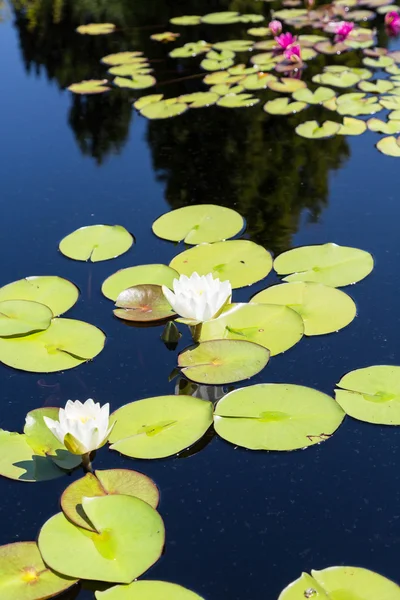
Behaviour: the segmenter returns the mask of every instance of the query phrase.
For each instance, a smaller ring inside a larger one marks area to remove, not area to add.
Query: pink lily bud
[[[333,24],[332,29],[335,34],[335,41],[340,42],[345,41],[350,34],[354,28],[354,23],[352,22],[341,21]]]
[[[286,48],[284,52],[284,55],[286,59],[290,61],[295,63],[297,62],[301,62],[301,49],[299,44],[298,43],[294,43]]]
[[[282,50],[287,50],[285,49],[296,42],[296,37],[294,36],[290,33],[284,33],[274,38],[275,40]]]
[[[395,11],[391,11],[385,15],[385,24],[389,33],[389,35],[397,35],[400,31],[400,14]]]
[[[275,36],[279,35],[282,31],[282,25],[280,21],[276,20],[272,20],[269,24],[268,26],[273,35]]]

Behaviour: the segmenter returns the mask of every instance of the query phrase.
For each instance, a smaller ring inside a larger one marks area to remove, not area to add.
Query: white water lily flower
[[[109,426],[109,405],[108,403],[101,407],[99,403],[95,403],[91,398],[84,402],[68,400],[64,409],[60,409],[59,414],[59,422],[47,417],[43,417],[45,423],[54,435],[72,454],[81,455],[87,454],[103,446],[106,442],[113,428]]]
[[[214,279],[211,273],[205,276],[200,276],[195,272],[189,277],[183,275],[173,281],[174,293],[165,286],[162,286],[163,293],[175,312],[186,320],[187,324],[194,325],[205,322],[217,317],[226,303],[230,300],[232,289],[230,282],[228,281],[221,282],[218,278]]]

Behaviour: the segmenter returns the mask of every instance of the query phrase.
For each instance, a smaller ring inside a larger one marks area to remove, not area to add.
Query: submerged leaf
[[[114,258],[126,252],[130,249],[134,242],[132,235],[123,227],[119,225],[93,225],[79,228],[61,240],[59,247],[61,253],[70,258],[75,260],[97,262]]]

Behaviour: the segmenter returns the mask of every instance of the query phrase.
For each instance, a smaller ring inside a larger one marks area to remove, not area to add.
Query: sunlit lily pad
[[[348,51],[348,48],[345,43],[341,42],[332,44],[330,41],[322,41],[315,44],[315,49],[320,53],[330,55],[339,55],[344,52]]]
[[[266,300],[266,304],[232,304],[227,306],[219,318],[204,323],[202,327],[200,341],[227,339],[246,340],[263,346],[269,350],[272,356],[285,351],[300,341],[304,332],[303,320],[293,309],[277,305],[282,303]],[[252,302],[265,302],[254,298]]]
[[[285,93],[292,93],[298,90],[306,87],[306,83],[302,80],[288,77],[289,78],[282,78],[279,80],[275,79],[275,78],[269,81],[268,86],[271,90],[278,92]]]
[[[242,94],[229,94],[220,98],[217,103],[220,106],[227,108],[238,108],[249,107],[253,106],[261,100],[249,94],[240,93]]]
[[[190,108],[198,108],[207,107],[212,105],[216,103],[219,98],[219,94],[211,91],[207,92],[199,92],[190,94],[186,94],[179,97],[178,101],[190,105]]]
[[[274,100],[269,101],[264,105],[263,110],[268,113],[274,115],[285,115],[298,113],[308,107],[308,104],[304,102],[295,102],[297,101],[290,102],[289,98],[277,98]]]
[[[343,88],[352,87],[359,82],[361,78],[356,74],[349,71],[343,71],[338,73],[326,72],[315,76],[311,79],[316,83],[338,87]]]
[[[111,65],[120,65],[133,62],[131,61],[143,56],[143,53],[138,51],[125,51],[123,52],[119,52],[104,56],[101,60],[104,64]]]
[[[109,470],[97,470],[94,474],[88,473],[82,478],[75,481],[69,485],[62,495],[61,500],[61,508],[69,520],[80,527],[93,531],[92,525],[88,522],[85,514],[82,508],[82,499],[85,497],[100,497],[108,495],[122,494],[139,498],[150,504],[153,508],[157,508],[159,501],[159,492],[157,487],[151,479],[142,473],[125,469],[113,469]]]
[[[273,18],[276,19],[281,19],[285,21],[288,19],[297,18],[297,17],[306,16],[308,11],[306,9],[302,8],[295,8],[293,9],[283,9],[276,11],[273,12]]]
[[[174,42],[181,35],[178,33],[171,32],[169,31],[153,34],[150,37],[152,40],[163,43],[167,43]]]
[[[367,21],[375,18],[375,12],[368,10],[354,10],[344,13],[344,19],[351,21]]]
[[[332,567],[319,571],[311,571],[311,576],[304,572],[300,578],[289,585],[280,595],[278,600],[302,600],[307,597],[325,600],[336,598],[350,599],[376,600],[376,598],[388,600],[400,600],[400,589],[397,584],[374,572],[362,568],[338,566],[340,567]]]
[[[292,281],[316,282],[335,287],[342,287],[362,280],[373,270],[374,264],[371,254],[359,249],[337,245],[332,243],[322,245],[306,246],[287,251],[277,257],[274,262],[274,268],[279,275],[293,273],[285,277],[283,281],[294,282]]]
[[[156,80],[153,76],[149,75],[139,75],[135,75],[130,79],[123,77],[117,77],[113,80],[113,84],[118,87],[123,88],[136,89],[145,89],[153,86],[156,84]]]
[[[218,71],[207,74],[202,81],[208,85],[229,84],[234,84],[239,82],[246,76],[242,73],[234,75],[227,71]]]
[[[254,42],[250,40],[228,40],[214,44],[213,43],[213,48],[222,51],[226,50],[236,52],[245,52],[250,50],[254,46]]]
[[[335,97],[336,93],[329,88],[323,87],[319,87],[313,92],[307,88],[297,89],[292,95],[293,98],[298,101],[305,102],[308,104],[320,104]]]
[[[386,109],[391,110],[396,110],[400,109],[400,96],[393,95],[390,95],[386,96],[381,96],[379,100],[380,104]]]
[[[206,341],[190,347],[179,354],[178,363],[183,375],[194,382],[212,385],[220,385],[237,382],[252,377],[261,371],[269,361],[270,353],[266,348],[256,343],[237,339],[222,339],[218,340]]]
[[[396,157],[400,157],[400,137],[397,138],[393,136],[383,138],[377,142],[376,146],[379,151],[384,154],[389,156]]]
[[[400,68],[399,66],[395,64],[392,64],[385,68],[385,70],[386,72],[392,75],[400,75]]]
[[[231,51],[227,50],[223,50],[219,52],[214,50],[207,52],[206,57],[201,61],[200,66],[204,69],[208,71],[215,71],[224,70],[228,68],[234,64],[235,53]]]
[[[141,110],[146,106],[153,103],[158,102],[164,98],[163,94],[152,94],[140,98],[136,101],[135,101],[133,105],[136,109],[140,111]]]
[[[186,43],[183,47],[176,48],[169,53],[169,56],[173,58],[185,58],[194,57],[200,54],[203,54],[209,51],[210,47],[210,44],[203,40],[196,42],[192,42]]]
[[[67,89],[72,92],[76,94],[81,94],[85,95],[88,94],[98,94],[106,92],[110,90],[110,88],[107,84],[109,83],[107,79],[103,79],[101,80],[86,80],[76,83],[70,85]]]
[[[246,240],[235,240],[200,245],[185,251],[178,255],[171,261],[170,266],[181,274],[190,275],[195,271],[200,275],[211,273],[222,281],[229,280],[233,288],[243,287],[249,285],[266,277],[272,268],[272,258],[269,252],[261,246]]]
[[[247,30],[247,34],[257,37],[262,37],[266,36],[271,35],[271,30],[267,27],[254,27]]]
[[[265,89],[268,87],[270,82],[276,79],[276,77],[269,74],[260,72],[261,73],[256,73],[248,75],[241,81],[241,86],[247,90],[256,90]]]
[[[302,318],[304,322],[304,333],[309,336],[325,334],[338,331],[353,321],[356,315],[356,306],[351,297],[339,290],[319,283],[308,283],[300,282],[287,283],[270,287],[258,293],[252,298],[252,302],[283,305],[297,312]]]
[[[136,581],[127,586],[115,586],[103,592],[95,592],[96,600],[186,600],[205,600],[195,593],[179,585],[162,581],[154,581],[156,580],[146,581]]]
[[[91,225],[76,230],[61,240],[59,247],[60,251],[66,256],[75,260],[97,262],[114,258],[128,251],[134,242],[132,235],[123,227],[119,225]]]
[[[47,329],[50,325],[53,315],[49,307],[43,304],[26,300],[6,300],[0,302],[0,337],[26,334],[35,331],[41,331]]]
[[[219,98],[219,96],[223,96],[229,94],[240,94],[244,90],[243,86],[239,85],[223,84],[216,84],[210,88],[210,92],[217,94]]]
[[[302,137],[310,139],[320,139],[332,137],[338,133],[340,129],[340,124],[332,121],[326,120],[321,125],[316,121],[308,121],[299,125],[295,129],[296,133]]]
[[[35,542],[16,542],[16,543],[0,546],[0,596],[6,600],[36,600],[49,599],[59,594],[76,583],[76,580],[65,577],[52,571],[45,565]],[[183,596],[182,600],[186,600]]]
[[[202,22],[208,24],[219,25],[230,24],[240,22],[240,16],[238,12],[234,11],[224,11],[220,12],[216,12],[207,14],[200,18]]]
[[[380,79],[373,82],[365,81],[361,81],[358,85],[359,89],[365,92],[374,93],[384,93],[388,92],[393,89],[394,86],[393,83],[387,80]]]
[[[176,17],[170,19],[170,23],[175,25],[184,26],[193,26],[198,25],[201,21],[201,16],[195,15],[184,15],[186,16]]]
[[[261,22],[265,20],[264,16],[260,14],[243,14],[241,15],[240,16],[240,22],[245,23],[257,23]]]
[[[92,359],[102,351],[105,343],[105,336],[103,332],[94,326],[84,322],[70,319],[59,318],[53,320],[50,326],[47,330],[22,337],[6,338],[0,338],[0,361],[8,366],[25,371],[46,373],[70,369],[80,365]]]
[[[339,73],[348,72],[358,76],[360,80],[364,80],[369,79],[373,76],[373,72],[365,68],[360,68],[352,67],[341,65],[328,65],[324,67],[324,73],[333,73],[337,74]]]
[[[349,94],[345,94],[337,98],[337,112],[342,115],[358,116],[361,115],[371,115],[381,111],[383,107],[376,96],[368,97],[367,98],[365,93],[351,93]]]
[[[96,580],[120,583],[129,583],[142,574],[156,562],[160,556],[163,548],[165,532],[163,522],[159,514],[146,502],[136,497],[118,494],[82,499],[82,509],[88,519],[97,530],[92,532],[82,529],[69,522],[63,513],[58,513],[46,522],[40,531],[38,543],[41,554],[46,564],[59,573],[81,579]]]
[[[290,384],[260,384],[232,391],[217,403],[214,415],[214,426],[217,433],[226,440],[236,445],[255,450],[270,450],[285,451],[299,449],[318,444],[330,438],[341,424],[345,414],[337,403],[330,397],[314,389]]]
[[[115,24],[109,23],[89,23],[91,24],[83,25],[79,26],[76,30],[79,34],[94,35],[102,35],[109,34],[115,31],[116,27]]]
[[[120,76],[124,78],[127,77],[133,77],[144,76],[153,70],[149,68],[147,63],[143,63],[135,61],[134,63],[129,63],[113,66],[108,70],[110,75]]]
[[[133,458],[150,459],[162,458],[176,454],[192,445],[203,436],[212,423],[213,406],[211,402],[185,395],[171,395],[144,399],[125,405],[112,414],[112,419],[116,422],[110,437],[111,449]]]
[[[390,66],[394,64],[394,59],[387,56],[382,56],[378,58],[365,57],[363,60],[364,65],[374,68],[385,68]]]
[[[171,98],[173,99],[164,100],[148,104],[144,107],[140,111],[142,115],[149,119],[166,119],[174,117],[179,115],[183,113],[188,109],[188,105],[182,102],[178,102],[178,98]]]
[[[165,213],[154,222],[152,227],[153,231],[158,237],[176,242],[183,241],[187,244],[195,245],[206,242],[210,243],[230,238],[240,232],[243,228],[244,224],[244,220],[239,213],[232,209],[210,204],[188,206]]]
[[[146,284],[151,284],[160,286],[165,285],[171,289],[174,278],[179,278],[177,271],[163,264],[149,264],[130,267],[118,271],[107,278],[102,285],[102,293],[108,298],[115,302],[120,293],[126,289],[134,286]]]
[[[298,40],[302,47],[311,47],[315,45],[317,43],[321,41],[325,41],[328,39],[326,36],[310,34],[303,34],[298,37]]]
[[[354,136],[363,134],[366,131],[367,127],[366,123],[363,120],[350,117],[343,117],[343,124],[338,131],[338,135],[350,135]]]
[[[398,110],[394,110],[388,114],[388,119],[391,120],[400,121],[400,107]]]
[[[390,4],[383,6],[379,6],[377,9],[377,13],[383,15],[388,14],[386,13],[394,11],[396,12],[400,12],[400,8],[398,6],[394,6]]]
[[[336,390],[336,399],[346,413],[359,420],[377,424],[394,425],[400,425],[400,367],[383,365],[359,369],[346,374],[336,386],[343,389]]]
[[[175,313],[165,298],[160,285],[145,284],[147,285],[140,285],[128,288],[120,293],[116,301],[116,309],[113,311],[115,316],[124,320],[144,322],[149,322],[163,320],[174,316]]]
[[[382,133],[389,135],[393,134],[400,133],[400,120],[396,121],[397,120],[390,120],[386,122],[376,118],[373,118],[368,120],[367,124],[370,131]],[[1,311],[1,305],[0,308]]]
[[[8,300],[25,300],[39,303],[48,306],[54,315],[58,316],[72,307],[78,299],[79,291],[74,284],[67,280],[57,276],[32,276],[10,283],[0,288],[0,302]]]

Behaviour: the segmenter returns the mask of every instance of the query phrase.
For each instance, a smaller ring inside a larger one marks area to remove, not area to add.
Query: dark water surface
[[[193,111],[170,121],[149,122],[131,110],[132,94],[122,91],[96,97],[77,97],[62,89],[75,81],[104,75],[98,59],[111,51],[143,49],[154,62],[159,81],[177,78],[176,62],[164,59],[168,49],[148,40],[151,33],[167,29],[168,18],[176,15],[235,9],[250,13],[261,8],[257,2],[171,2],[142,0],[141,6],[136,2],[65,2],[61,15],[54,16],[56,2],[37,0],[27,18],[24,9],[11,8],[10,18],[0,25],[0,54],[2,58],[1,131],[1,285],[29,275],[59,275],[73,281],[81,290],[80,299],[67,316],[95,324],[107,333],[106,348],[93,362],[67,372],[44,375],[19,372],[0,365],[1,389],[0,427],[14,431],[22,430],[26,411],[43,406],[63,406],[67,400],[92,397],[103,403],[110,402],[112,410],[138,398],[174,393],[175,383],[167,379],[176,362],[176,353],[168,351],[159,338],[161,328],[141,329],[127,326],[113,317],[111,304],[99,291],[104,278],[122,267],[169,260],[182,249],[153,236],[150,225],[162,212],[191,203],[215,203],[236,208],[248,221],[246,236],[276,253],[298,245],[332,242],[366,249],[374,255],[377,267],[366,280],[346,290],[358,303],[358,318],[341,333],[306,339],[285,354],[273,358],[265,370],[249,383],[276,382],[304,384],[332,395],[335,383],[348,371],[372,364],[400,364],[399,161],[377,153],[375,134],[313,142],[293,135],[293,120],[272,119],[258,107],[236,111],[215,108]],[[289,453],[254,452],[238,449],[216,437],[194,456],[156,461],[132,461],[104,448],[96,456],[96,468],[126,467],[140,470],[155,479],[161,491],[160,509],[167,529],[165,555],[144,577],[179,582],[211,600],[275,600],[282,588],[305,570],[343,564],[363,566],[398,580],[400,549],[400,429],[368,425],[348,418],[332,439],[318,447]],[[59,509],[59,495],[78,474],[37,485],[0,479],[0,543],[35,539],[42,524]],[[58,241],[77,227],[99,223],[120,223],[136,235],[135,247],[119,259],[92,265],[68,260],[57,251]],[[126,24],[130,28],[105,39],[77,36],[75,26],[92,19]],[[171,85],[162,90],[171,95],[202,88],[196,79]],[[246,301],[263,283],[234,292],[234,299]],[[180,41],[199,39],[201,30],[190,29]],[[223,28],[212,34],[223,39],[236,35]],[[78,600],[93,599],[91,591],[81,591]],[[189,62],[188,74],[199,73],[198,64]],[[189,342],[187,335],[180,341],[179,350]]]

